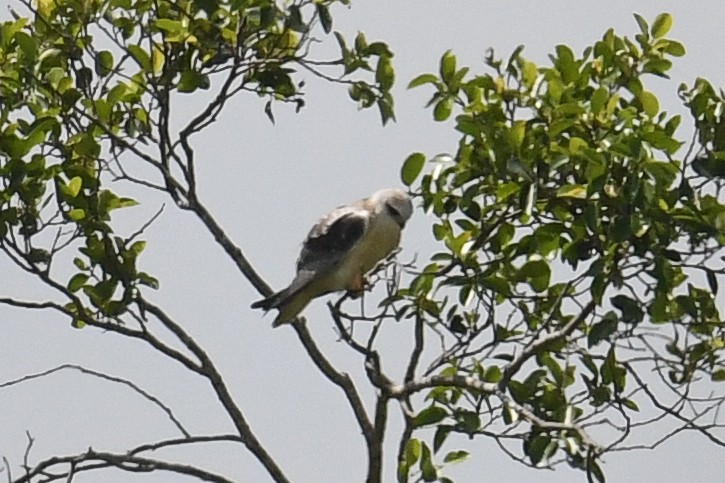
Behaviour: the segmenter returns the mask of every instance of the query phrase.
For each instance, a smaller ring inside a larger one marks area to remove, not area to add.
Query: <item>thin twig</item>
[[[64,370],[73,370],[88,375],[112,382],[121,384],[130,388],[135,392],[154,404],[167,414],[169,418],[184,436],[189,437],[190,433],[185,428],[181,422],[177,419],[170,408],[157,398],[141,388],[131,381],[115,376],[110,375],[83,367],[75,364],[63,364],[56,367],[38,373],[26,375],[16,379],[2,383],[0,383],[0,389],[8,387],[32,380],[42,378]]]

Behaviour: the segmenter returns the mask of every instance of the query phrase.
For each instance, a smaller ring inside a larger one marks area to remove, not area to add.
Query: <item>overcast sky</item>
[[[490,46],[504,58],[519,44],[527,46],[524,55],[541,64],[557,43],[566,43],[579,52],[613,26],[620,34],[634,35],[638,28],[631,14],[636,11],[651,21],[661,11],[671,12],[676,20],[670,36],[684,42],[688,55],[676,61],[671,81],[648,84],[661,98],[663,109],[678,111],[676,87],[701,75],[721,87],[725,80],[725,4],[719,1],[497,2],[481,1],[353,0],[351,9],[334,9],[335,29],[351,35],[362,29],[370,40],[385,39],[395,53],[397,123],[381,128],[377,111],[358,112],[343,88],[308,79],[307,107],[297,115],[283,105],[276,108],[276,126],[268,123],[258,99],[240,99],[197,141],[200,193],[208,207],[266,280],[277,289],[290,281],[301,240],[318,216],[337,205],[363,197],[377,189],[399,185],[399,167],[413,150],[433,154],[455,151],[457,139],[450,123],[433,123],[431,112],[422,108],[431,93],[423,87],[409,92],[404,87],[418,73],[436,71],[441,54],[450,48],[474,72],[484,72],[483,55]],[[169,207],[146,234],[149,244],[140,261],[141,267],[160,279],[162,290],[148,295],[181,321],[216,360],[257,435],[293,481],[306,483],[362,481],[366,458],[359,432],[342,394],[317,372],[289,327],[271,330],[271,319],[247,308],[259,296],[196,220]],[[123,387],[69,373],[0,390],[0,452],[17,466],[22,460],[26,429],[36,438],[30,461],[56,454],[78,453],[89,447],[119,451],[135,444],[179,435],[163,413]],[[194,433],[230,432],[230,424],[218,408],[208,385],[136,342],[91,329],[73,330],[67,321],[51,313],[32,313],[0,307],[0,382],[69,362],[131,379],[168,403]],[[683,435],[653,451],[606,456],[604,469],[610,482],[721,482],[725,473],[725,451],[700,437]],[[586,476],[563,467],[555,473],[530,471],[511,461],[489,441],[461,441],[475,456],[451,472],[459,482],[584,481]],[[220,445],[202,451],[201,461],[242,482],[269,481],[260,466],[246,452]],[[336,340],[323,303],[317,300],[305,313],[315,336],[336,364],[360,378],[362,361]],[[403,239],[403,259],[424,258],[434,250],[429,219],[417,211]],[[38,300],[48,293],[0,258],[0,294]],[[388,371],[399,377],[401,355],[411,339],[409,327],[397,324],[385,329],[382,341]],[[120,230],[129,234],[168,199],[132,191],[144,204],[118,216]],[[181,121],[202,107],[203,96],[185,96],[175,110]],[[76,481],[134,481],[131,475],[112,472],[81,477]],[[387,451],[394,451],[398,434],[397,408],[393,407]],[[169,475],[140,476],[137,481],[182,481]],[[390,482],[394,471],[388,454],[386,472]],[[329,52],[335,52],[336,41],[329,37]],[[652,441],[650,433],[634,441]]]

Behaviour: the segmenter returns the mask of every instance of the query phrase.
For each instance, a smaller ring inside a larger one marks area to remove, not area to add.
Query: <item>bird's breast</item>
[[[358,268],[363,274],[373,269],[378,262],[387,256],[399,245],[401,234],[399,226],[391,219],[385,218],[372,226],[368,235],[359,246],[360,251],[358,261]]]
[[[350,289],[353,285],[353,281],[373,269],[377,263],[391,253],[399,245],[401,234],[399,226],[393,220],[385,219],[372,224],[358,244],[353,247],[336,272],[334,284],[337,290],[342,289]]]

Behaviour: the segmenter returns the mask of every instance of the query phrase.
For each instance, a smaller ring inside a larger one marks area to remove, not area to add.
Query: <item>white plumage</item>
[[[410,197],[403,191],[396,189],[385,189],[352,204],[339,207],[321,218],[312,228],[304,242],[297,263],[297,275],[288,287],[266,298],[252,304],[252,308],[261,308],[266,311],[275,308],[280,310],[272,326],[293,321],[312,299],[331,292],[346,290],[356,292],[362,291],[364,287],[364,276],[399,245],[402,230],[412,214],[413,208]]]

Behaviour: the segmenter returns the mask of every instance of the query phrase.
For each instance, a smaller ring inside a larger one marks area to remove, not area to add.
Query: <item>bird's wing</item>
[[[370,221],[370,212],[356,205],[350,205],[336,209],[321,219],[312,228],[303,244],[301,252],[297,262],[297,268],[298,272],[312,271],[318,274],[322,274],[334,269],[351,249],[360,242],[368,228]]]
[[[274,308],[280,308],[288,303],[314,281],[321,278],[335,270],[346,255],[363,237],[370,222],[370,213],[357,205],[349,205],[338,208],[322,218],[313,226],[303,243],[300,255],[297,262],[297,274],[289,286],[265,299],[255,302],[252,307],[267,310]]]

